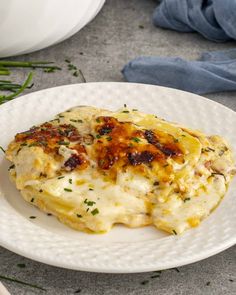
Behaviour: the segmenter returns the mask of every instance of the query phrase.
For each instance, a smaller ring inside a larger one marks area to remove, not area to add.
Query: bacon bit
[[[153,131],[149,130],[145,130],[144,135],[145,135],[145,139],[151,144],[156,145],[158,141]]]
[[[81,170],[87,168],[87,167],[89,163],[85,158],[86,150],[84,146],[80,144],[77,144],[74,146],[70,148],[74,150],[79,154],[74,154],[65,162],[64,166],[65,166],[67,170],[73,170],[77,168],[78,168]]]
[[[117,120],[115,118],[111,117],[107,117],[103,116],[105,117],[98,117],[96,120],[97,122],[102,123],[102,126],[99,125],[97,129],[97,133],[98,131],[99,135],[102,135],[109,134],[116,125],[117,124]]]
[[[149,163],[153,161],[155,157],[151,152],[147,151],[144,151],[140,153],[129,153],[128,155],[128,159],[131,164],[131,165],[136,166],[142,164],[142,163],[145,164]]]
[[[165,155],[169,157],[173,156],[180,155],[180,152],[176,150],[175,150],[172,148],[167,146],[165,147],[161,147],[160,149]]]
[[[110,133],[112,130],[112,128],[105,126],[104,126],[98,131],[100,135],[104,135]]]
[[[83,157],[82,155],[78,155],[74,154],[64,163],[64,167],[67,168],[65,169],[71,171],[75,169],[79,166],[81,166],[81,169],[84,168],[85,164],[87,166],[88,163],[87,162]]]

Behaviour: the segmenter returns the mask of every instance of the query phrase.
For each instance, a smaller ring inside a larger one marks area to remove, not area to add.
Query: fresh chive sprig
[[[6,102],[11,100],[20,94],[28,87],[29,87],[29,86],[31,82],[33,77],[33,73],[31,71],[28,75],[27,79],[25,81],[21,86],[21,87],[17,89],[18,90],[13,93],[9,95],[0,95],[0,104],[2,104]]]
[[[34,284],[27,283],[14,278],[9,277],[1,275],[0,274],[0,279],[3,279],[4,280],[13,282],[27,286],[38,289],[42,291],[46,291],[47,290],[43,288]]]
[[[62,69],[59,67],[54,65],[54,63],[49,61],[18,61],[0,60],[0,76],[10,76],[11,74],[11,70],[15,68],[28,68],[33,70],[36,69],[43,69],[43,71],[47,73],[51,73]],[[6,80],[0,80],[0,105],[6,102],[11,100],[20,94],[27,88],[30,88],[34,85],[32,84],[31,83],[33,75],[31,71],[22,85],[17,83],[12,82],[10,79]]]
[[[57,66],[52,66],[53,62],[43,61],[33,61],[29,62],[21,61],[14,61],[0,60],[0,69],[3,69],[10,70],[6,68],[18,68],[16,67],[24,68],[28,68],[35,69],[35,68],[50,69],[61,70],[61,68]]]

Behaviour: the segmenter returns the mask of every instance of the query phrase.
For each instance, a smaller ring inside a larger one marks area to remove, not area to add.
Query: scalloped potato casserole
[[[216,135],[208,136],[199,131],[189,129],[175,123],[171,123],[152,115],[142,113],[134,109],[124,108],[116,112],[85,106],[71,109],[56,116],[53,120],[16,135],[14,140],[10,143],[6,152],[7,159],[12,162],[10,173],[11,178],[26,201],[46,212],[55,215],[60,221],[77,230],[99,233],[109,231],[114,224],[123,224],[129,227],[139,227],[147,225],[153,225],[157,228],[173,234],[179,234],[190,228],[198,226],[212,211],[220,202],[225,194],[229,183],[235,171],[232,153],[228,143],[221,137]]]

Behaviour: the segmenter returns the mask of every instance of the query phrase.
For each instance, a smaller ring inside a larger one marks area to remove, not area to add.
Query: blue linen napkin
[[[195,31],[201,34],[206,38],[213,41],[220,42],[236,39],[236,0],[162,0],[160,4],[153,13],[153,21],[156,26],[176,30],[182,32],[191,32]]]
[[[200,59],[196,61],[188,61],[178,57],[140,57],[133,60],[126,64],[122,71],[123,74],[127,81],[132,82],[151,84],[164,86],[183,90],[199,94],[221,91],[232,91],[236,90],[236,48],[231,50],[207,52],[203,53]]]

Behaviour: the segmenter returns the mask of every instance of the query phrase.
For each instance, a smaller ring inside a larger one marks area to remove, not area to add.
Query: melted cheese
[[[199,131],[191,130],[177,124],[168,122],[155,116],[124,108],[116,112],[112,112],[91,107],[78,107],[57,115],[55,119],[16,136],[14,141],[9,145],[6,155],[9,160],[14,163],[15,168],[10,170],[11,177],[22,194],[25,200],[47,212],[56,215],[60,221],[78,230],[97,232],[105,232],[110,230],[114,224],[121,223],[131,227],[135,227],[153,224],[159,229],[178,234],[189,228],[198,226],[201,221],[218,205],[225,193],[234,171],[234,164],[231,151],[227,143],[219,136],[207,136]]]

